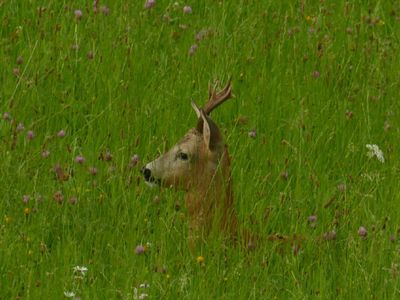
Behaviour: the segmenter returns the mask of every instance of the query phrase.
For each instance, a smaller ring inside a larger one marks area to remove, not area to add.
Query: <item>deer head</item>
[[[208,101],[203,108],[199,108],[193,101],[192,106],[198,118],[197,125],[195,128],[189,130],[179,142],[168,151],[155,160],[149,163],[142,169],[142,173],[146,182],[151,185],[158,184],[165,186],[172,186],[180,189],[189,190],[204,184],[214,176],[223,155],[225,146],[222,136],[218,127],[210,117],[210,113],[218,106],[231,97],[231,85],[229,81],[225,87],[218,93],[209,84],[209,97]]]
[[[208,234],[212,228],[216,228],[218,232],[222,230],[229,233],[226,237],[236,237],[236,225],[237,221],[236,214],[233,204],[233,199],[231,186],[230,163],[228,152],[218,127],[210,117],[210,113],[218,106],[231,97],[231,85],[229,80],[227,84],[219,93],[209,85],[209,98],[204,107],[200,108],[192,101],[192,106],[198,118],[196,127],[189,130],[179,142],[168,151],[155,160],[149,163],[141,170],[146,182],[152,185],[157,184],[165,186],[172,186],[186,191],[186,204],[189,215],[189,244],[193,245],[196,241]]]

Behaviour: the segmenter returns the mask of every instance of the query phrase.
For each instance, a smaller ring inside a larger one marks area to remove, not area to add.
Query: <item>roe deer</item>
[[[145,166],[142,171],[145,181],[150,184],[159,184],[165,186],[172,186],[186,191],[186,204],[189,215],[189,244],[193,246],[195,242],[206,237],[212,230],[222,231],[225,236],[236,241],[237,235],[237,217],[233,201],[230,162],[227,147],[223,140],[220,130],[210,117],[210,113],[217,107],[232,96],[232,89],[230,80],[219,93],[209,84],[209,98],[204,107],[200,109],[192,100],[192,106],[196,113],[198,119],[196,127],[188,131],[180,141],[167,152]]]

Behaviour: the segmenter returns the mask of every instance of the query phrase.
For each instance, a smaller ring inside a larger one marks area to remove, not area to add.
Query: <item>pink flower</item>
[[[145,251],[145,247],[141,245],[138,245],[137,247],[136,245],[135,252],[138,256],[139,255],[143,254]]]
[[[146,9],[150,9],[154,7],[156,3],[156,1],[154,0],[147,0],[144,5],[145,10]]]
[[[105,15],[109,15],[110,11],[110,10],[107,6],[103,5],[100,9],[104,16]]]
[[[28,140],[32,140],[35,136],[33,131],[31,130],[30,129],[27,133],[27,138]]]
[[[317,216],[315,215],[311,215],[308,217],[308,221],[311,223],[315,223],[317,220]]]
[[[256,130],[254,129],[252,129],[252,130],[248,132],[248,136],[252,138],[256,138],[257,134]]]
[[[85,162],[85,158],[83,156],[79,155],[75,158],[75,162],[79,164],[84,164]]]
[[[316,70],[312,73],[312,76],[315,78],[319,78],[320,76],[320,72]]]
[[[8,112],[4,112],[3,115],[3,120],[8,121],[12,118],[11,117],[9,113]]]
[[[23,195],[23,201],[26,205],[29,201],[30,199],[30,196],[28,195]]]
[[[46,150],[42,151],[41,156],[44,158],[46,158],[50,155],[50,151]]]
[[[362,226],[360,227],[359,227],[358,231],[358,235],[363,238],[367,238],[368,232],[366,228]]]
[[[25,128],[23,124],[21,123],[20,122],[17,126],[16,131],[19,132],[23,131]]]
[[[133,167],[137,165],[140,159],[138,155],[136,154],[134,155],[133,155],[131,159],[130,166]]]
[[[197,44],[193,44],[190,48],[188,52],[189,55],[191,56],[195,54],[198,48],[198,45]]]
[[[76,20],[78,20],[78,21],[82,18],[83,14],[81,10],[77,9],[79,10],[75,10],[74,13]]]
[[[192,8],[189,6],[184,6],[183,9],[183,13],[186,14],[191,14],[192,12]]]
[[[61,138],[65,137],[66,133],[64,130],[60,130],[57,134],[57,136]]]

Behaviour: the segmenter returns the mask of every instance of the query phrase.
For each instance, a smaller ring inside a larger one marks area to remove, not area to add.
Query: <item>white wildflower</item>
[[[141,295],[140,293],[139,300],[143,300],[147,298],[148,296],[148,294],[144,293],[142,293]]]
[[[88,270],[88,268],[84,266],[75,266],[74,268],[73,266],[73,271],[76,273],[81,273],[82,276],[86,275],[86,273]]]
[[[138,286],[141,288],[148,288],[151,286],[146,282],[141,284]]]
[[[384,159],[383,153],[376,144],[366,144],[366,146],[369,151],[368,154],[367,152],[368,157],[372,158],[372,157],[376,156],[377,159],[382,163],[384,163],[385,160]]]
[[[64,295],[69,298],[71,298],[75,297],[75,293],[71,291],[64,291]]]

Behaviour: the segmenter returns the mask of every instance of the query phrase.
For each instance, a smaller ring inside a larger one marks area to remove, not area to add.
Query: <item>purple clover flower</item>
[[[75,162],[82,165],[83,164],[85,163],[85,158],[83,156],[79,155],[75,158]]]
[[[358,230],[358,235],[363,238],[365,238],[363,239],[367,238],[368,234],[368,232],[366,228],[362,226],[360,226]]]
[[[154,7],[156,3],[156,1],[154,0],[147,0],[144,5],[145,10],[146,9],[150,9]]]
[[[83,15],[82,11],[78,9],[74,11],[74,13],[76,20],[79,20],[77,21],[81,20],[81,19]]]
[[[61,129],[63,130],[60,130],[57,134],[58,137],[61,138],[65,137],[66,133],[65,130]]]
[[[145,247],[142,245],[138,245],[137,247],[136,245],[135,252],[138,256],[139,255],[144,254],[145,250]]]

